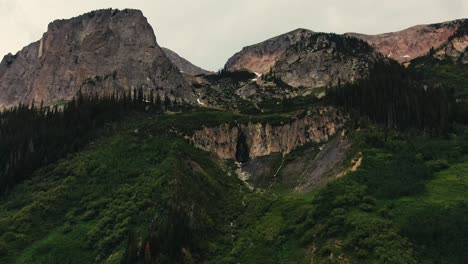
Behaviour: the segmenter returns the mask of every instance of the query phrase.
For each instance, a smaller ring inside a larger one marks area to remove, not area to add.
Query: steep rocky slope
[[[274,37],[263,42],[243,48],[240,52],[237,53],[228,60],[225,66],[226,69],[232,71],[245,69],[262,74],[268,72],[278,59],[286,50],[288,48],[302,39],[310,36],[315,33],[306,29],[297,29],[276,37]]]
[[[369,64],[375,59],[376,54],[368,44],[355,38],[333,34],[317,33],[304,29],[297,30],[278,36],[252,46],[246,47],[229,59],[225,66],[226,69],[231,71],[244,69],[265,75],[262,81],[272,81],[277,84],[283,83],[296,88],[314,88],[337,84],[339,80],[343,82],[353,81],[362,77],[366,74]]]
[[[177,66],[182,73],[184,73],[194,76],[192,75],[206,74],[210,73],[209,71],[205,70],[200,67],[196,66],[186,59],[182,57],[175,52],[167,48],[162,48],[166,55],[171,61],[175,66]]]
[[[79,90],[101,94],[117,92],[123,92],[142,87],[146,93],[152,90],[162,96],[167,96],[173,99],[181,99],[192,100],[191,89],[178,70],[169,60],[157,43],[153,30],[141,12],[137,10],[108,10],[94,11],[68,20],[57,20],[49,24],[47,31],[40,40],[25,47],[15,55],[9,54],[4,57],[0,65],[0,108],[21,103],[29,103],[33,100],[48,103],[73,97]]]
[[[294,87],[315,88],[330,85],[336,85],[340,82],[352,82],[367,75],[369,66],[375,61],[378,55],[374,51],[368,44],[355,38],[332,34],[318,33],[301,40],[294,45],[288,48],[278,59],[273,67],[271,72],[267,74],[267,79],[271,78],[280,80]]]
[[[244,163],[250,159],[275,153],[288,153],[298,147],[308,143],[316,143],[326,141],[332,136],[336,134],[343,126],[346,119],[339,111],[331,107],[324,107],[309,111],[306,116],[279,124],[261,123],[256,123],[250,122],[233,126],[229,124],[225,124],[215,127],[206,127],[200,130],[195,131],[191,138],[191,140],[196,147],[210,152],[223,159],[233,159]]]
[[[456,24],[458,27],[457,31],[451,36],[449,37],[448,41],[438,48],[433,51],[433,54],[429,54],[442,61],[445,58],[449,58],[457,62],[464,64],[468,64],[468,19],[463,19],[465,20],[456,21]]]
[[[447,40],[457,32],[466,22],[466,20],[456,20],[435,24],[414,26],[400,31],[389,33],[374,35],[368,35],[356,33],[348,33],[344,35],[356,37],[366,41],[373,46],[380,52],[386,56],[398,61],[401,63],[406,63],[429,52],[431,48],[436,49],[447,43]],[[455,42],[454,49],[461,53],[465,49],[468,43],[466,38],[462,38],[456,41]],[[453,49],[450,49],[446,51],[450,54]]]

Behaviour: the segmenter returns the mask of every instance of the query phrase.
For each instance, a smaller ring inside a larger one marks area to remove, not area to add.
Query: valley
[[[159,46],[152,27],[140,10],[103,9],[50,23],[42,38],[14,54],[5,55],[0,65],[0,236],[0,263],[48,264],[61,263],[432,263],[467,263],[468,220],[467,25],[466,19],[414,27],[401,31],[376,35],[323,33],[301,28],[246,47],[232,56],[218,73],[202,69],[171,50]]]

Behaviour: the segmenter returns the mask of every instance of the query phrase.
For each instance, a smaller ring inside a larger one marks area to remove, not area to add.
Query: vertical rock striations
[[[10,54],[4,57],[0,65],[0,108],[15,105],[19,103],[29,103],[33,100],[49,103],[59,100],[66,100],[71,98],[79,91],[106,94],[117,92],[122,93],[130,90],[143,88],[146,93],[152,90],[162,96],[167,96],[174,100],[192,100],[191,89],[178,70],[169,60],[157,43],[153,30],[141,12],[137,10],[109,10],[94,11],[74,18],[63,20],[57,20],[49,24],[47,31],[40,40],[24,48],[15,55]]]
[[[342,128],[346,119],[339,111],[331,107],[323,107],[309,112],[305,117],[298,118],[276,125],[265,123],[249,123],[237,125],[223,124],[219,126],[210,128],[206,127],[197,131],[192,135],[191,140],[196,147],[210,152],[223,159],[234,159],[241,162],[244,162],[256,157],[268,155],[272,153],[288,153],[298,147],[308,143],[316,143],[326,141],[332,136],[336,134],[338,130]]]

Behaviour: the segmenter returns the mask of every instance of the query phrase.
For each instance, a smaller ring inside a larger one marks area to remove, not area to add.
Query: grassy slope
[[[97,141],[85,150],[38,171],[32,179],[21,184],[12,193],[0,199],[0,263],[119,263],[124,254],[127,237],[130,230],[143,237],[155,215],[165,209],[167,202],[176,197],[181,204],[193,206],[196,217],[191,253],[194,259],[205,259],[212,263],[311,263],[338,263],[346,261],[362,263],[414,263],[422,259],[434,264],[436,259],[454,262],[465,259],[457,247],[452,253],[442,249],[431,255],[426,249],[437,249],[437,245],[424,245],[426,234],[445,232],[447,225],[440,225],[437,230],[428,230],[410,224],[416,214],[426,219],[431,211],[419,211],[429,203],[440,211],[448,207],[454,223],[462,224],[467,201],[463,186],[466,182],[466,139],[459,136],[438,140],[417,136],[409,139],[396,132],[386,136],[380,129],[368,129],[352,135],[356,152],[363,152],[364,158],[362,166],[354,173],[330,184],[319,192],[304,195],[280,194],[268,191],[249,192],[234,175],[228,165],[212,159],[205,153],[194,149],[169,129],[188,132],[205,122],[212,124],[253,119],[249,117],[211,111],[192,113],[148,119],[144,116],[124,122],[114,135]],[[276,116],[255,117],[256,120],[276,120],[289,117],[283,114]],[[433,178],[431,168],[440,171]],[[444,243],[444,238],[435,241]],[[422,234],[411,232],[421,230]]]
[[[427,183],[425,192],[415,197],[403,197],[392,203],[396,221],[401,227],[404,233],[413,240],[415,244],[419,245],[421,258],[428,263],[437,260],[442,263],[465,263],[468,259],[468,253],[466,252],[468,228],[468,156],[465,155],[462,161],[452,165],[448,168],[436,173],[435,177]]]
[[[466,263],[468,256],[465,249],[468,244],[466,237],[468,233],[468,218],[468,192],[468,146],[466,127],[461,127],[460,132],[445,139],[431,138],[413,135],[405,139],[396,134],[390,136],[386,142],[378,139],[380,135],[372,133],[364,133],[364,140],[360,141],[360,148],[368,162],[364,162],[362,168],[348,178],[365,184],[370,188],[373,196],[377,198],[376,204],[379,213],[391,221],[401,235],[407,238],[414,248],[414,257],[418,262],[431,263]]]
[[[229,196],[227,191],[221,198],[218,192],[233,184],[236,191],[240,185],[236,177],[227,177],[225,172],[205,154],[195,150],[179,138],[156,131],[145,130],[145,126],[135,123],[126,125],[123,131],[97,142],[87,150],[70,157],[37,172],[32,179],[17,187],[16,191],[1,199],[0,219],[2,263],[18,262],[25,263],[48,263],[53,259],[59,263],[85,263],[97,259],[117,263],[120,259],[129,228],[144,229],[164,203],[175,192],[174,181],[180,180],[189,190],[184,190],[195,202],[214,201],[221,202]],[[190,166],[201,166],[197,171],[191,170]],[[211,216],[207,215],[205,221],[209,221]],[[205,206],[213,205],[208,202]],[[184,156],[190,157],[184,160]]]
[[[226,260],[241,258],[244,252],[231,251],[234,243],[232,237],[235,233],[254,232],[256,238],[265,248],[270,246],[271,239],[276,238],[279,227],[285,225],[286,221],[274,222],[280,225],[271,227],[271,233],[266,233],[262,230],[246,231],[273,206],[280,201],[269,194],[249,193],[226,164],[212,160],[206,153],[194,149],[184,140],[168,129],[177,126],[182,132],[198,122],[189,122],[211,113],[187,114],[179,116],[147,119],[143,117],[134,121],[124,121],[115,135],[99,140],[83,151],[36,172],[32,179],[21,184],[11,193],[0,199],[0,263],[90,263],[96,261],[111,263],[119,263],[124,253],[126,240],[130,229],[144,236],[151,221],[158,212],[165,209],[166,201],[175,196],[179,197],[181,203],[194,203],[198,211],[196,245],[196,251],[201,253],[193,257],[213,259],[214,264],[220,259]],[[219,122],[231,121],[232,115],[216,115]],[[295,247],[297,254],[303,259],[303,249]],[[275,209],[275,216],[283,214],[283,210]],[[265,216],[263,223],[269,225],[269,216]],[[244,242],[235,243],[240,250]],[[289,253],[281,253],[285,259]],[[268,236],[268,240],[263,241],[263,236]],[[267,254],[258,257],[272,257]]]

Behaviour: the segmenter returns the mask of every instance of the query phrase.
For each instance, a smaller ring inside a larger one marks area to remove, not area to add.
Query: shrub
[[[436,172],[440,171],[449,167],[449,162],[448,164],[447,160],[442,159],[438,159],[436,160],[431,160],[427,162],[426,163],[427,166],[432,170]]]

